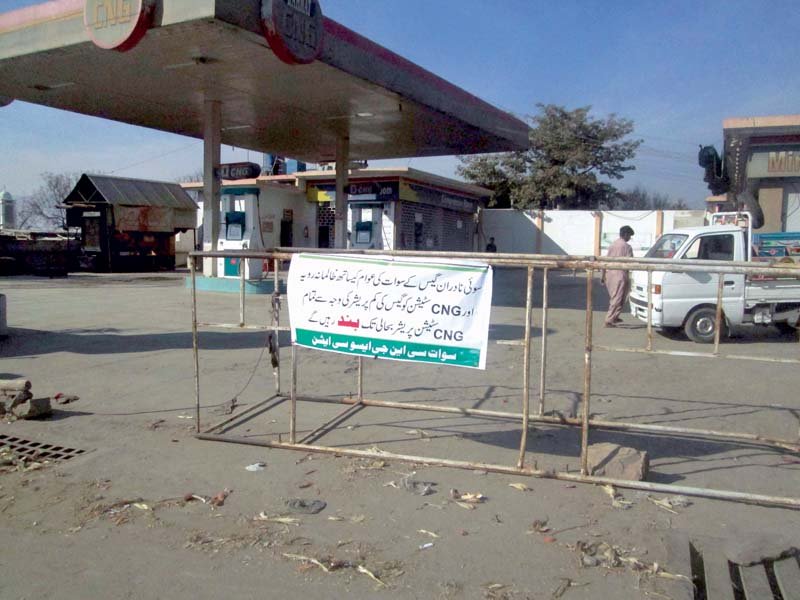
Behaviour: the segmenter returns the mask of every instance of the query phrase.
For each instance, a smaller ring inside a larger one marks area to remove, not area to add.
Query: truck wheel
[[[684,327],[684,331],[689,339],[697,343],[713,343],[715,338],[716,320],[716,309],[711,307],[703,307],[695,310],[688,317]],[[724,337],[727,333],[727,327],[723,316],[721,326],[720,338]]]

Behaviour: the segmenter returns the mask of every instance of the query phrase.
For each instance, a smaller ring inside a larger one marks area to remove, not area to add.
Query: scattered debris
[[[545,543],[555,543],[557,540],[558,539],[552,536],[544,536],[541,540]]]
[[[529,534],[536,533],[543,534],[551,531],[551,529],[548,525],[547,527],[548,519],[541,520],[537,519],[532,522],[531,527],[528,531]]]
[[[390,464],[383,460],[376,460],[378,459],[369,461],[366,465],[359,467],[363,470],[378,470],[386,468]]]
[[[430,548],[434,546],[434,543],[432,542],[428,542],[419,546],[419,550],[425,550]]]
[[[39,470],[50,464],[49,460],[36,460],[23,454],[17,452],[9,446],[4,446],[0,448],[0,473],[19,472],[25,472]]]
[[[178,415],[178,417],[176,418],[182,419],[186,419],[190,420],[195,418],[194,417],[190,415]]]
[[[187,541],[183,548],[188,548],[199,549],[207,552],[216,553],[222,550],[226,550],[257,549],[262,551],[275,545],[275,541],[271,537],[270,531],[263,529],[258,530],[235,534],[223,537],[212,537],[205,532],[199,531],[192,534]]]
[[[385,484],[384,487],[391,487],[400,489],[404,489],[413,493],[423,496],[434,494],[437,491],[433,488],[438,484],[434,482],[419,481],[412,478],[417,472],[413,472],[396,481],[391,481]]]
[[[366,575],[380,585],[380,586],[384,587],[387,585],[382,581],[372,572],[362,565],[358,565],[357,570],[358,572]]]
[[[57,404],[62,405],[70,404],[79,400],[79,396],[75,395],[66,395],[60,392],[53,397]]]
[[[213,410],[214,414],[223,415],[231,415],[236,409],[238,405],[237,397],[234,397]]]
[[[646,498],[657,506],[673,514],[680,514],[673,508],[681,508],[690,506],[692,503],[687,497],[679,495],[660,499],[656,499],[647,494]]]
[[[428,536],[434,538],[440,538],[440,536],[434,532],[423,529],[418,529],[417,532]]]
[[[299,561],[313,565],[319,568],[326,573],[330,573],[337,570],[347,568],[353,568],[358,572],[367,576],[382,587],[387,585],[374,573],[361,564],[353,563],[349,561],[339,561],[331,559],[326,559],[325,562],[314,557],[296,554],[286,553],[282,553],[284,557],[291,560]]]
[[[166,422],[166,420],[164,419],[158,419],[148,425],[148,429],[153,430],[157,430],[160,426],[162,424]]]
[[[510,483],[509,486],[520,491],[527,492],[532,491],[532,488],[523,483]]]
[[[691,581],[689,577],[665,571],[657,562],[651,563],[644,562],[639,558],[630,555],[629,551],[615,545],[600,541],[588,544],[579,540],[573,548],[579,552],[581,567],[603,567],[608,569],[619,568],[628,568],[639,573],[643,576],[651,576],[675,580]]]
[[[268,515],[264,512],[260,512],[253,520],[257,521],[261,521],[272,522],[281,524],[286,525],[298,526],[301,524],[299,519],[292,517],[278,515],[272,516]]]
[[[262,462],[258,462],[249,465],[245,467],[246,470],[250,472],[254,472],[263,471],[266,467],[266,463]]]
[[[210,503],[213,507],[219,507],[223,506],[226,500],[233,490],[229,490],[227,487],[220,492],[215,495],[211,498]]]
[[[509,586],[501,583],[487,583],[482,586],[484,590],[483,597],[489,600],[510,600],[514,595],[513,589],[509,590]]]
[[[580,587],[589,585],[588,583],[580,584],[582,583],[577,583],[572,580],[568,578],[561,578],[561,582],[557,588],[553,592],[551,596],[554,600],[562,597],[566,592],[566,591],[572,587]]]
[[[617,493],[616,489],[611,485],[603,485],[602,487],[605,493],[611,498],[612,502],[612,507],[621,509],[625,510],[630,508],[633,504],[633,503],[624,499],[621,495]]]
[[[305,482],[298,484],[298,488],[301,489],[306,489],[312,486],[313,484],[313,482]]]
[[[352,523],[359,524],[366,520],[366,516],[362,514],[360,515],[355,515],[350,517],[346,517],[338,515],[334,516],[329,516],[326,520],[338,522],[348,521]]]
[[[207,504],[210,500],[209,498],[201,496],[191,493],[187,493],[183,499],[186,502],[190,502],[195,500],[200,501],[204,504]]]
[[[474,510],[477,504],[483,503],[487,499],[482,493],[461,493],[456,489],[450,489],[450,497],[459,506],[468,510]]]
[[[147,511],[152,510],[150,506],[148,504],[141,502],[137,502],[132,504],[136,509]]]
[[[421,429],[414,429],[405,431],[405,434],[410,435],[414,435],[421,439],[430,441],[431,437],[430,434],[425,431]]]
[[[325,501],[319,500],[308,500],[297,498],[286,500],[286,506],[293,512],[304,514],[317,514],[326,508],[327,504]]]

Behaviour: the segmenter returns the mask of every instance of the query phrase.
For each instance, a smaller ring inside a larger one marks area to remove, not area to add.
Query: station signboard
[[[795,145],[772,149],[753,151],[747,165],[747,178],[792,177],[800,177],[800,146]]]
[[[217,176],[222,179],[230,180],[253,179],[258,177],[261,173],[261,166],[256,163],[246,162],[233,163],[222,164],[217,171]]]
[[[101,48],[122,51],[130,50],[138,44],[152,25],[157,4],[157,0],[84,0],[84,26],[94,44]]]
[[[292,65],[312,63],[321,53],[324,30],[323,16],[319,0],[262,0],[261,14],[262,28],[270,47],[280,60]]]

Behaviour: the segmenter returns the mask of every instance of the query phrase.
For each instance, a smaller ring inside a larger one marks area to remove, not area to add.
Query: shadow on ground
[[[136,334],[126,334],[120,329],[80,329],[57,331],[50,331],[16,328],[10,328],[8,337],[0,341],[0,356],[4,358],[34,356],[63,352],[96,355],[122,353],[138,353],[168,350],[192,350],[192,335],[191,331],[183,332]],[[254,349],[263,348],[270,332],[234,331],[201,331],[199,335],[199,350],[221,350]],[[283,332],[280,337],[281,346],[289,346],[289,333]]]

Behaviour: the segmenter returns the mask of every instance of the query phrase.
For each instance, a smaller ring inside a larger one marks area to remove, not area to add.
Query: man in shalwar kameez
[[[603,272],[601,281],[605,284],[609,295],[609,308],[605,320],[605,327],[616,327],[616,324],[622,321],[620,315],[623,309],[623,305],[628,295],[629,289],[629,271],[621,270],[609,270]],[[634,234],[634,230],[626,225],[620,229],[620,237],[612,243],[607,252],[607,257],[633,257],[633,251],[628,242]]]

